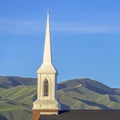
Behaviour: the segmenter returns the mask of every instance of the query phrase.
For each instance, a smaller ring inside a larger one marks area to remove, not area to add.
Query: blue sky
[[[120,88],[120,25],[120,0],[65,0],[28,0],[5,0],[0,2],[0,75],[14,76],[37,77],[36,71],[42,62],[46,20],[46,12],[49,8],[50,12],[51,28],[51,35],[53,58],[53,62],[59,73],[58,76],[58,82],[69,79],[76,78],[90,78],[96,80],[112,87]]]

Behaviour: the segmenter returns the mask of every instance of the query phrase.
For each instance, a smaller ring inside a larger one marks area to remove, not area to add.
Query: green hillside
[[[58,92],[57,90],[58,96],[58,100],[63,104],[68,106],[68,108],[73,109],[103,109],[107,110],[114,109],[120,109],[120,93],[119,89],[114,89],[107,86],[103,84],[96,81],[91,80],[87,78],[85,79],[76,79],[62,82],[58,84]]]
[[[34,86],[16,86],[18,87],[8,88],[10,89],[5,89],[1,88],[0,91],[0,113],[1,115],[6,117],[7,119],[8,120],[31,120],[31,112],[32,104],[34,97],[36,94],[36,87]],[[17,117],[19,118],[16,118]]]
[[[16,77],[6,76],[8,77],[4,76],[0,76],[0,87],[3,88],[8,88],[17,86],[22,85],[28,86],[32,85],[36,85],[37,83],[36,79],[34,78],[30,78],[20,77]]]
[[[59,83],[58,84],[58,90],[57,92],[58,100],[61,104],[62,109],[68,109],[75,110],[86,109],[103,110],[110,110],[112,109],[117,110],[115,109],[120,110],[120,89],[114,89],[96,81],[87,78],[83,79],[79,79],[69,80]],[[12,77],[0,77],[0,120],[31,120],[32,116],[32,104],[33,102],[36,98],[36,79],[32,78]]]

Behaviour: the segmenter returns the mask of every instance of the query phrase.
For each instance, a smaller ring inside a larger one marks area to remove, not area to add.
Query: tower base
[[[32,112],[32,120],[40,120],[40,115],[57,115],[59,112],[59,110],[55,110],[51,109],[52,110],[42,109],[33,109]]]
[[[32,116],[32,120],[39,120],[41,114],[42,115],[58,115],[59,113],[59,103],[55,100],[37,100],[33,103]]]

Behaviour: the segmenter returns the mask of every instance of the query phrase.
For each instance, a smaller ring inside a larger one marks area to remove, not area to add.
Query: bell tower
[[[56,114],[57,115],[59,110],[58,105],[58,103],[56,99],[56,74],[57,74],[56,70],[53,65],[52,62],[51,48],[50,31],[50,16],[48,11],[47,14],[47,20],[46,29],[45,42],[44,49],[43,62],[39,69],[37,71],[38,78],[37,79],[37,99],[33,104],[33,109],[32,107],[33,115],[33,120],[39,120],[39,116],[43,114],[50,115]]]

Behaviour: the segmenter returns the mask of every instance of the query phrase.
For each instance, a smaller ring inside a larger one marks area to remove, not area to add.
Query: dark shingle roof
[[[50,115],[52,116],[48,115],[42,115],[40,116],[40,120],[120,120],[120,111],[113,111],[97,110],[80,110],[78,111],[61,111],[59,115]]]

